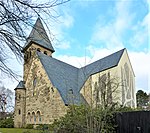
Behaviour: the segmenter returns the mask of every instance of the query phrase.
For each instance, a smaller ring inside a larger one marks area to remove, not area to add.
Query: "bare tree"
[[[4,73],[12,77],[17,78],[18,75],[7,65],[7,61],[12,55],[13,53],[17,59],[21,59],[22,55],[21,51],[22,49],[23,44],[26,40],[26,34],[25,29],[29,29],[28,28],[33,26],[32,21],[35,18],[39,17],[43,20],[46,25],[44,18],[49,19],[55,19],[56,16],[53,15],[54,7],[58,6],[67,2],[71,0],[47,0],[47,2],[45,2],[39,1],[41,2],[30,0],[1,0],[0,3],[0,73]]]
[[[94,81],[94,88],[92,93],[91,91],[91,101],[92,101],[90,113],[89,118],[87,122],[89,124],[88,126],[89,132],[95,132],[93,133],[100,132],[106,132],[109,130],[114,130],[112,124],[111,126],[111,122],[113,119],[113,115],[112,115],[115,110],[116,106],[118,105],[117,100],[118,102],[119,98],[117,95],[119,92],[120,94],[119,87],[123,86],[122,85],[122,84],[117,77],[110,75],[109,71],[108,73],[100,74],[99,73],[98,79],[95,83]]]
[[[0,112],[8,112],[12,111],[14,106],[12,100],[13,102],[13,92],[10,90],[6,88],[2,85],[0,85]]]

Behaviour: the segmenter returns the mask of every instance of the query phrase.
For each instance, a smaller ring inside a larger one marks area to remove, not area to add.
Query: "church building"
[[[55,120],[66,114],[68,106],[73,104],[78,105],[84,104],[95,107],[96,105],[103,106],[108,105],[116,102],[123,106],[136,107],[135,84],[135,77],[128,54],[126,49],[122,49],[110,55],[96,61],[83,67],[79,68],[73,66],[56,59],[52,56],[55,51],[40,19],[38,18],[28,38],[26,43],[23,48],[22,52],[24,53],[24,64],[23,81],[20,81],[15,90],[15,102],[14,125],[16,127],[22,127],[28,124],[50,124]]]

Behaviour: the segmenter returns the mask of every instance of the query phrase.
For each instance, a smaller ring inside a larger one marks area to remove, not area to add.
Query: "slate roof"
[[[15,90],[18,89],[25,89],[24,82],[25,81],[20,81],[15,89]]]
[[[70,91],[68,90],[72,90],[73,92],[73,94],[77,97],[74,100],[74,101],[76,104],[79,100],[79,94],[76,89],[77,89],[78,84],[77,80],[78,76],[78,68],[75,67],[63,62],[56,59],[43,54],[43,53],[38,52],[38,55],[43,66],[49,78],[53,85],[53,86],[57,88],[65,104],[68,104],[69,102],[69,96],[70,96],[68,92]]]
[[[69,104],[70,103],[69,98],[70,98],[69,91],[72,90],[74,96],[74,100],[73,100],[75,104],[79,104],[82,101],[84,101],[83,97],[80,94],[80,90],[89,76],[94,74],[105,70],[113,67],[117,66],[123,53],[125,49],[123,49],[119,51],[101,59],[86,66],[81,68],[77,68],[68,64],[51,57],[47,56],[40,52],[38,52],[38,56],[49,78],[53,85],[53,86],[57,88],[65,104]]]
[[[54,49],[45,30],[43,25],[40,19],[41,18],[38,18],[34,26],[33,27],[33,28],[27,40],[27,42],[24,46],[23,51],[25,51],[33,42],[39,45],[40,46],[45,48],[53,52],[54,52]]]
[[[89,76],[99,72],[101,72],[110,68],[117,66],[123,53],[125,49],[125,48],[112,54],[103,58],[88,65],[79,69],[78,76],[78,87],[79,91],[80,89],[83,85],[86,80],[87,80]]]

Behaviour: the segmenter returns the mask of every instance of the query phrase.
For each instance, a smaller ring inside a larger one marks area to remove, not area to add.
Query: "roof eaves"
[[[52,51],[52,53],[56,51],[53,49],[48,48],[42,45],[37,43],[34,41],[30,40],[26,46],[24,47],[22,51],[24,52],[26,50],[32,45],[30,44],[34,44],[33,43],[42,47],[48,50]]]

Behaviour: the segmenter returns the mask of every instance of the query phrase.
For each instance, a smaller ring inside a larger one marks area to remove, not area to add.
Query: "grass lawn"
[[[30,131],[32,133],[40,133],[40,131],[39,130],[27,129],[13,128],[0,128],[0,133],[23,133],[25,131]]]

